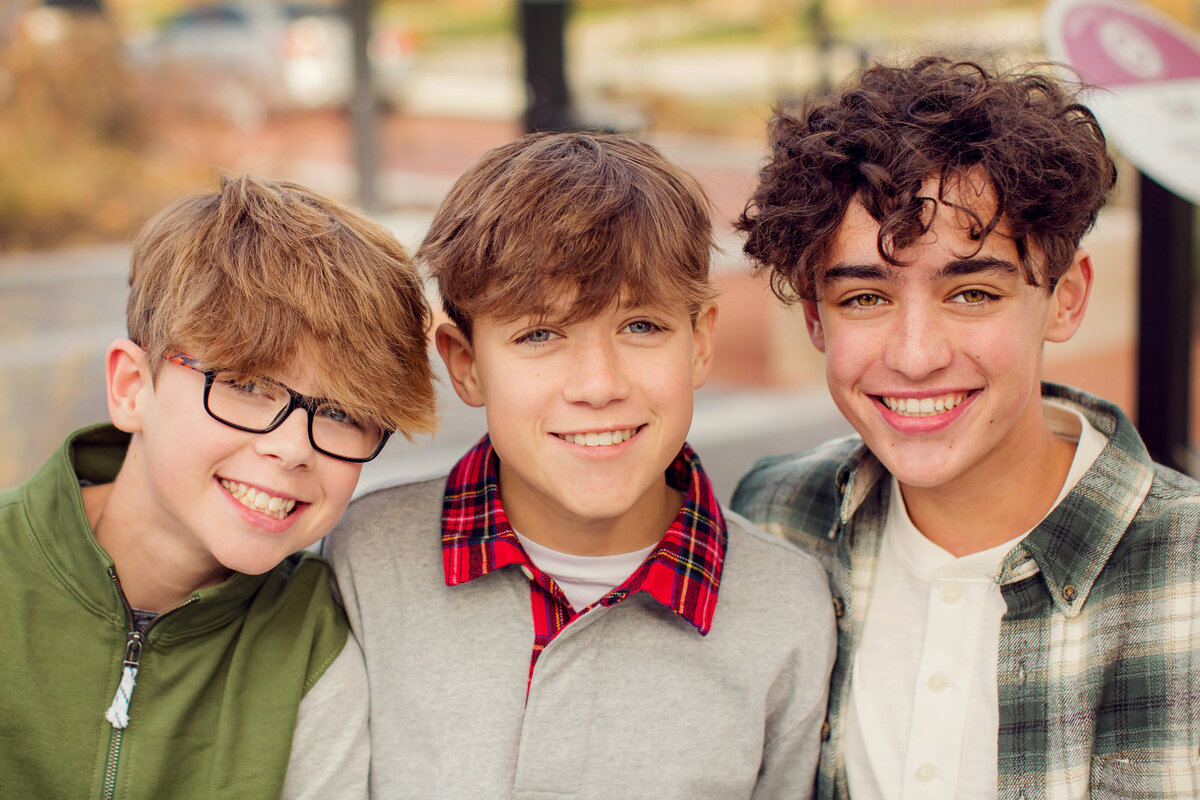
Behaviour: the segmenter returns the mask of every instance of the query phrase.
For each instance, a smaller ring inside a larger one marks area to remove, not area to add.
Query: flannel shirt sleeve
[[[739,482],[732,497],[731,508],[768,533],[787,540],[818,557],[827,567],[833,548],[831,536],[838,515],[839,491],[837,484],[838,470],[862,444],[856,436],[834,440],[805,453],[761,459]]]

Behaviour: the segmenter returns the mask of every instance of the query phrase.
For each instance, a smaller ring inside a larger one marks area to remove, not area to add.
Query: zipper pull
[[[124,729],[130,723],[129,709],[138,671],[142,641],[142,634],[136,630],[129,633],[120,683],[110,706],[105,713],[105,718],[115,729]]]

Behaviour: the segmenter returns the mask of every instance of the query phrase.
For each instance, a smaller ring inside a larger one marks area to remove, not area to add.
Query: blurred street
[[[755,144],[684,136],[650,136],[650,140],[701,178],[712,198],[723,252],[715,258],[715,276],[722,293],[716,364],[712,381],[698,393],[691,441],[705,461],[723,498],[728,498],[739,476],[761,455],[797,451],[849,430],[824,392],[820,358],[807,341],[798,312],[783,309],[760,280],[750,276],[728,222],[740,211],[759,160]],[[8,388],[0,402],[0,419],[6,424],[0,455],[0,486],[13,485],[27,477],[71,428],[106,418],[103,396],[103,352],[110,340],[123,336],[128,244],[5,256],[0,261],[0,378]],[[1136,220],[1131,210],[1114,205],[1087,240],[1096,260],[1097,286],[1084,327],[1071,343],[1047,347],[1047,377],[1093,390],[1132,411]],[[487,149],[518,134],[513,123],[403,117],[389,122],[383,186],[391,211],[378,218],[414,251],[437,204],[457,174]],[[442,472],[485,430],[481,411],[465,407],[442,382],[443,429],[412,444],[397,436],[377,461],[367,466],[361,486]],[[311,157],[298,161],[292,178],[341,195],[350,176],[344,158],[338,158],[337,117],[321,114],[288,119],[257,134],[267,140],[261,152],[272,152],[269,142],[305,142]]]
[[[730,226],[755,183],[771,103],[816,83],[820,64],[811,36],[777,33],[779,20],[748,17],[768,33],[766,40],[743,36],[734,11],[723,21],[647,3],[610,16],[593,15],[574,29],[568,67],[580,119],[634,132],[696,175],[709,193],[721,251],[714,258],[714,276],[721,293],[715,371],[698,395],[691,441],[701,455],[723,500],[757,456],[797,451],[850,430],[826,395],[821,357],[809,344],[799,312],[782,308],[762,279],[752,277]],[[352,202],[356,185],[349,116],[335,107],[223,118],[181,106],[147,116],[127,134],[145,160],[137,173],[103,148],[83,150],[92,160],[73,163],[65,149],[83,145],[51,136],[74,128],[31,115],[29,153],[9,163],[28,179],[9,207],[20,210],[71,199],[73,205],[51,215],[68,234],[100,219],[104,230],[131,237],[137,219],[188,184],[210,189],[217,170],[294,180]],[[0,489],[27,478],[71,429],[107,418],[103,394],[103,354],[110,340],[123,336],[128,243],[0,254],[0,378],[7,389],[0,400]],[[490,34],[431,37],[419,47],[378,131],[380,220],[412,251],[417,246],[436,207],[457,176],[486,151],[518,136],[525,93],[520,70],[520,47],[500,21]],[[1137,272],[1136,182],[1124,181],[1085,244],[1094,255],[1096,286],[1083,327],[1070,343],[1047,346],[1045,377],[1108,397],[1134,415]],[[859,14],[854,42],[839,40],[826,67],[836,78],[852,69],[864,52],[885,59],[941,46],[969,56],[1002,52],[1019,61],[1039,58],[1040,18],[1035,4],[965,4],[956,13]],[[362,486],[445,471],[484,428],[482,412],[463,406],[442,382],[442,431],[412,444],[396,436],[378,460],[366,466]],[[101,83],[102,107],[79,107],[112,116],[145,110],[134,93],[118,108]],[[148,208],[122,209],[107,186],[116,175],[137,187],[132,196]],[[16,250],[37,243],[32,224],[13,217]],[[1200,441],[1200,390],[1193,389],[1192,442]],[[47,59],[56,53],[49,39],[32,52]],[[21,181],[5,173],[10,189]],[[75,69],[94,71],[90,61]]]
[[[110,245],[0,257],[0,378],[7,387],[0,410],[5,429],[0,454],[0,487],[14,485],[29,476],[70,429],[107,418],[103,393],[103,353],[109,341],[123,336],[129,245]],[[788,318],[762,283],[749,277],[740,258],[740,244],[729,232],[728,221],[740,210],[759,158],[753,142],[740,147],[703,139],[667,138],[657,144],[700,177],[713,198],[723,252],[713,262],[725,298],[720,317],[717,366],[711,383],[698,393],[691,441],[704,460],[723,498],[728,499],[738,478],[759,456],[801,450],[849,429],[831,403],[820,381],[806,380],[797,386],[770,377],[769,326]],[[381,180],[388,207],[399,209],[378,217],[414,252],[438,203],[455,178],[485,150],[520,134],[513,123],[402,117],[389,122],[385,130],[388,154]],[[445,471],[485,430],[482,411],[463,406],[445,381],[441,383],[442,430],[412,444],[396,436],[381,457],[366,466],[360,488]],[[313,114],[287,118],[258,132],[257,151],[286,157],[290,143],[303,143],[307,157],[295,161],[291,177],[336,195],[344,195],[352,176],[340,151],[342,119],[335,114]]]
[[[0,380],[6,388],[0,401],[0,414],[6,429],[0,455],[5,487],[29,476],[70,429],[107,418],[103,392],[105,348],[110,341],[125,335],[124,308],[129,247],[111,246],[6,258],[0,273]],[[719,380],[699,392],[691,440],[704,459],[723,497],[727,500],[737,479],[759,456],[801,450],[847,429],[820,384],[801,389],[769,391],[721,386]],[[442,429],[438,434],[410,443],[396,436],[380,458],[366,466],[360,487],[444,472],[485,430],[482,412],[462,405],[444,379],[441,383]],[[411,232],[423,226],[416,214],[388,218],[412,246]]]

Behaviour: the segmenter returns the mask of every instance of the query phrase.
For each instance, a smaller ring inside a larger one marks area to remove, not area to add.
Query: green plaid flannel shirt
[[[1110,441],[1073,491],[1002,561],[999,579],[1007,610],[1000,629],[998,670],[999,718],[998,797],[1019,800],[1082,798],[1200,798],[1200,483],[1153,462],[1131,423],[1117,407],[1080,391],[1044,383],[1043,395],[1071,401]],[[764,459],[739,483],[731,506],[758,525],[818,555],[830,576],[838,619],[839,641],[818,780],[818,798],[848,798],[841,740],[853,660],[870,597],[890,486],[886,471],[857,437],[846,437],[805,454]]]

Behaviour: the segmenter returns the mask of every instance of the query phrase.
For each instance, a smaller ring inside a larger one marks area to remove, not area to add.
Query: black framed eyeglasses
[[[307,429],[311,445],[316,451],[333,458],[349,462],[360,463],[373,460],[381,451],[392,433],[373,422],[355,419],[337,404],[329,400],[304,395],[273,379],[262,376],[249,376],[226,370],[207,370],[200,367],[198,360],[182,353],[172,352],[165,357],[168,361],[201,373],[205,378],[203,401],[206,412],[213,418],[229,427],[252,433],[267,433],[281,426],[298,407],[304,409],[307,415]]]

